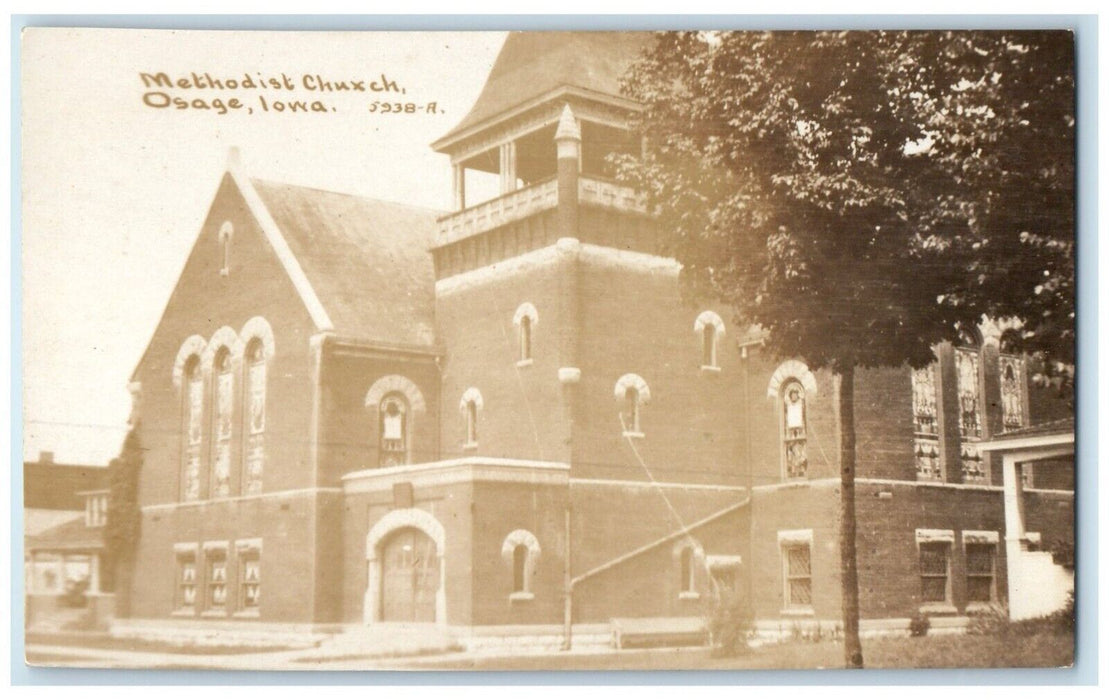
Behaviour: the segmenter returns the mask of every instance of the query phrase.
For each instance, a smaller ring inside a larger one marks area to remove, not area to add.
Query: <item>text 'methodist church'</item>
[[[749,590],[758,624],[766,630],[833,625],[841,618],[838,438],[832,377],[795,358],[770,358],[725,307],[682,301],[676,261],[660,254],[659,234],[637,193],[609,179],[606,156],[635,146],[626,121],[638,106],[619,94],[619,77],[651,37],[633,33],[513,33],[507,40],[475,105],[456,127],[432,145],[454,168],[454,211],[445,213],[250,178],[232,158],[171,298],[132,379],[142,420],[141,536],[119,623],[165,627],[349,629],[399,622],[423,622],[471,632],[560,631],[568,610],[575,625],[604,627],[611,619],[702,617],[713,596],[725,588]],[[980,445],[1064,414],[1030,388],[1025,358],[1004,352],[996,333],[987,328],[963,346],[941,345],[931,368],[862,370],[856,379],[858,556],[863,629],[895,625],[923,611],[938,621],[1009,603],[1009,561],[1022,556],[1022,575],[1047,583],[1036,595],[1054,605],[1070,574],[1035,546],[1073,540],[1073,464],[1065,460],[1016,470],[1017,515],[1006,514],[1003,459]],[[467,170],[499,175],[499,196],[471,203],[465,188]]]

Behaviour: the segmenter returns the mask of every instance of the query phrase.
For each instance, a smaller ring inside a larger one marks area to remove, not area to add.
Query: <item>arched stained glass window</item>
[[[244,373],[245,377],[244,396],[246,427],[245,465],[242,491],[246,494],[261,493],[264,464],[267,388],[267,371],[266,356],[263,343],[260,338],[253,338],[247,345],[244,357]]]
[[[783,446],[785,458],[785,478],[804,478],[807,473],[807,412],[804,386],[798,380],[790,380],[784,384],[781,394],[781,403]]]

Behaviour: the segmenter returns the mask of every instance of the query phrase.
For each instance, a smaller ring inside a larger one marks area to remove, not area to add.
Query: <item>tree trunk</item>
[[[856,542],[855,478],[856,458],[856,440],[854,414],[854,366],[840,371],[839,378],[838,397],[841,429],[840,440],[841,486],[840,517],[840,549],[842,573],[842,603],[844,626],[844,642],[845,664],[846,668],[863,668],[863,660],[859,632],[859,599]]]

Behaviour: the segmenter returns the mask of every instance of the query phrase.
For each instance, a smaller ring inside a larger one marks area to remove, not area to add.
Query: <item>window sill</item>
[[[218,610],[215,609],[211,610],[205,610],[199,615],[203,618],[226,618],[228,615],[226,610]]]
[[[180,608],[171,612],[171,617],[183,618],[186,617],[191,618],[196,616],[196,613],[194,609],[186,608]]]
[[[510,603],[531,601],[534,600],[534,593],[523,591],[521,592],[515,592],[510,594],[509,599]]]
[[[641,439],[645,438],[645,434],[641,432],[637,431],[623,431],[622,436],[626,438]]]
[[[991,613],[999,611],[1000,609],[997,603],[976,602],[968,603],[965,610],[966,614],[974,614]]]
[[[477,450],[478,446],[478,442],[467,442],[462,445],[462,449],[468,451],[473,451]]]
[[[956,615],[958,612],[955,606],[948,603],[927,603],[919,605],[919,612],[923,614],[950,615]]]
[[[678,596],[679,600],[685,601],[688,600],[700,600],[701,596],[699,592],[693,591],[681,591]]]
[[[815,610],[810,606],[796,606],[794,607],[785,608],[780,610],[780,615],[790,617],[815,617]]]
[[[260,614],[258,610],[241,610],[232,614],[232,617],[238,619],[256,619],[260,618]]]
[[[703,365],[699,368],[702,375],[716,375],[721,374],[722,370],[719,366],[711,365]]]
[[[529,358],[527,359],[523,359],[516,362],[516,368],[523,368],[533,366],[534,362],[533,358]]]

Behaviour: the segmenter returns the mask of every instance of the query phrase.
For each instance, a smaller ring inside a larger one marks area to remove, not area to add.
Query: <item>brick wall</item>
[[[234,545],[236,539],[261,537],[263,547],[261,556],[262,590],[259,619],[268,622],[306,622],[321,621],[314,606],[316,581],[314,560],[316,549],[314,541],[318,510],[311,494],[301,494],[262,500],[222,501],[144,512],[136,564],[138,573],[134,578],[131,615],[137,618],[169,618],[174,611],[177,586],[177,568],[174,543],[228,542],[228,604],[225,612],[213,618],[201,617],[202,604],[191,618],[219,620],[234,619],[238,590],[238,570]],[[204,557],[202,547],[197,560],[199,602],[204,581]]]
[[[437,296],[437,315],[440,337],[448,352],[443,365],[441,399],[441,454],[444,459],[473,453],[463,451],[465,423],[458,407],[466,388],[475,387],[481,392],[485,406],[478,417],[478,455],[559,461],[568,460],[568,430],[557,373],[560,366],[559,335],[564,330],[559,317],[560,265],[549,264],[523,274],[509,275],[486,283]],[[518,368],[519,356],[517,330],[512,317],[523,302],[533,303],[540,317],[532,332],[533,364]]]
[[[135,375],[142,384],[143,443],[146,450],[140,486],[140,500],[143,504],[176,502],[180,499],[182,462],[182,393],[172,382],[173,363],[184,340],[195,333],[207,339],[224,324],[238,333],[249,318],[262,315],[274,331],[276,353],[267,370],[266,455],[263,488],[267,491],[301,488],[311,485],[307,438],[311,412],[311,384],[309,342],[313,327],[302,302],[229,177],[224,178],[194,247]],[[239,493],[243,462],[242,438],[244,419],[241,373],[235,380],[234,429],[232,448],[232,494]],[[230,275],[220,276],[221,252],[217,235],[223,221],[231,221],[234,227]],[[206,429],[202,446],[201,474],[202,498],[208,491],[212,450],[210,434]],[[212,423],[211,386],[206,388],[204,426]]]
[[[425,412],[409,412],[408,427],[411,433],[410,462],[415,463],[436,461],[439,457],[439,389],[438,372],[433,358],[421,357],[414,359],[380,353],[361,355],[337,353],[329,348],[325,353],[320,414],[320,484],[328,486],[339,486],[342,474],[379,466],[379,441],[378,406],[365,406],[366,395],[377,380],[387,375],[400,375],[412,381],[423,395],[426,406]]]

